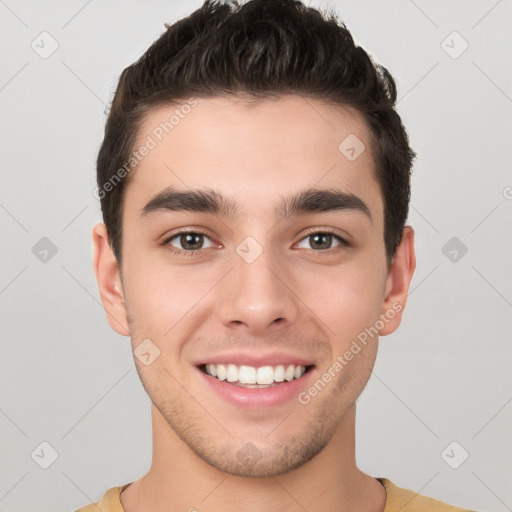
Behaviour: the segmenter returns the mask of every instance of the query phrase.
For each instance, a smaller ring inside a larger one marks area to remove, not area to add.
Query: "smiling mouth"
[[[255,367],[243,365],[228,364],[202,364],[197,367],[211,377],[239,387],[250,388],[267,388],[282,385],[301,378],[312,369],[315,365],[282,365]]]

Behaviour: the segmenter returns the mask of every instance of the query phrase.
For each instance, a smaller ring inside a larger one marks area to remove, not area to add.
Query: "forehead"
[[[156,107],[148,112],[141,123],[134,149],[149,148],[129,176],[125,203],[130,209],[140,211],[151,197],[170,186],[183,190],[206,187],[215,190],[222,190],[224,195],[238,199],[241,212],[251,216],[267,214],[278,198],[306,188],[330,188],[357,195],[370,207],[373,216],[382,215],[382,201],[379,187],[374,176],[374,164],[370,148],[369,131],[361,115],[352,109],[336,106],[314,99],[297,95],[287,95],[250,104],[245,99],[232,97],[188,98],[174,104]]]

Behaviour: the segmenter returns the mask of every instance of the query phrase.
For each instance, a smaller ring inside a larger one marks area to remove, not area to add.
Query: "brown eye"
[[[184,249],[189,250],[195,250],[200,249],[203,243],[203,235],[194,233],[181,234],[179,238],[180,243]]]
[[[164,244],[169,246],[179,252],[184,253],[192,251],[195,251],[213,246],[214,245],[210,241],[210,245],[204,247],[205,240],[210,240],[204,233],[196,232],[181,232],[175,234],[164,242]],[[174,245],[178,242],[178,246]]]
[[[336,248],[342,246],[348,246],[349,244],[342,238],[336,234],[328,231],[316,231],[318,232],[311,233],[302,239],[301,244],[305,241],[309,242],[309,247],[304,247],[307,249],[311,249],[318,252],[325,251]],[[332,246],[333,242],[337,242],[336,246]]]
[[[331,248],[333,236],[329,234],[317,233],[309,236],[310,243],[314,249],[318,249],[322,250]]]

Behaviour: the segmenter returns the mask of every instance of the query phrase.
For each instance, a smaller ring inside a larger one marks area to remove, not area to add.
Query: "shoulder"
[[[401,488],[396,485],[387,478],[377,478],[386,489],[387,497],[384,512],[472,512],[476,512],[454,506],[433,498],[421,495],[411,490],[407,489]]]
[[[76,510],[75,512],[124,512],[121,504],[120,497],[121,492],[129,485],[129,483],[124,485],[116,487],[113,487],[107,490],[99,502],[90,504]]]

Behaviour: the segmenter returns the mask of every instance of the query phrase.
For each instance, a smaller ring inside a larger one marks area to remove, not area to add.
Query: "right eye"
[[[202,249],[212,247],[214,244],[205,233],[194,231],[182,231],[172,235],[164,241],[162,245],[166,246],[174,253],[188,256],[192,256],[198,253]],[[208,247],[204,247],[204,238],[210,240],[210,244]],[[176,240],[180,247],[177,247],[170,242],[176,239]]]

